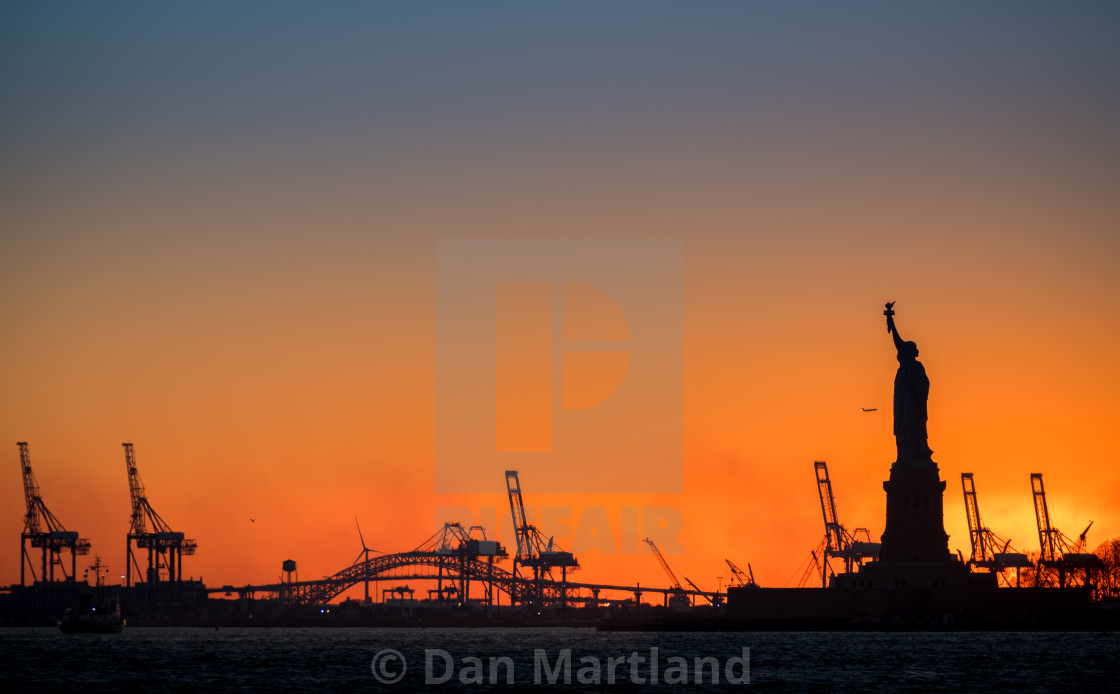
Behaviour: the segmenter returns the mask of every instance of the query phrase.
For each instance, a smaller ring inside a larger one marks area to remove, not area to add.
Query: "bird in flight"
[[[256,523],[255,522],[255,518],[249,518],[250,522]]]

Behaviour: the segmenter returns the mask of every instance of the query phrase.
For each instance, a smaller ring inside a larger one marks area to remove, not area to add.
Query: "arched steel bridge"
[[[447,581],[463,596],[469,595],[469,583],[474,582],[483,584],[491,600],[495,590],[506,593],[510,604],[537,605],[599,604],[599,590],[627,592],[639,600],[642,593],[661,593],[665,595],[678,592],[710,599],[715,594],[696,590],[680,591],[669,588],[652,588],[571,582],[547,577],[537,579],[517,575],[494,564],[492,558],[458,551],[414,551],[382,555],[359,561],[333,575],[318,580],[285,582],[237,587],[229,586],[207,589],[211,593],[234,593],[243,596],[265,593],[277,594],[285,603],[299,605],[321,605],[329,602],[351,588],[367,581],[414,579]]]

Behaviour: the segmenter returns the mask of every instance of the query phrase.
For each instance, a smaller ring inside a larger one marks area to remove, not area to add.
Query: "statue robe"
[[[927,441],[927,404],[930,382],[921,363],[915,359],[901,359],[894,383],[894,428],[899,464],[918,464],[932,460]]]

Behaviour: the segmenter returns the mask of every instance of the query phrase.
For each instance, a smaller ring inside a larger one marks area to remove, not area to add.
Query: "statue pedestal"
[[[943,525],[943,494],[946,484],[940,479],[938,466],[931,461],[920,466],[902,466],[897,463],[891,467],[890,479],[883,484],[887,497],[886,522],[881,541],[880,562],[951,562],[955,560],[948,548],[948,538]]]
[[[942,589],[967,590],[981,588],[996,588],[995,574],[975,574],[948,549],[948,537],[943,526],[943,494],[946,483],[940,479],[937,464],[929,460],[921,464],[893,464],[889,480],[883,484],[887,497],[886,521],[878,560],[861,566],[858,573],[838,575],[833,582],[834,586],[847,588],[916,589]]]

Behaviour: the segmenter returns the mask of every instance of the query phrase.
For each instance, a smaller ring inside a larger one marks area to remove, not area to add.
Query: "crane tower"
[[[197,548],[195,540],[185,538],[184,533],[174,531],[152,507],[147,498],[145,489],[138,472],[132,443],[122,443],[125,453],[131,500],[131,522],[127,538],[126,586],[132,586],[132,572],[135,567],[138,580],[154,586],[160,582],[162,572],[166,571],[166,581],[182,581],[182,556],[194,554]],[[142,554],[137,550],[147,550],[146,570],[142,572],[137,555]]]
[[[567,571],[579,569],[579,562],[572,553],[560,550],[551,538],[545,539],[538,529],[527,521],[519,479],[517,471],[510,470],[505,472],[509,500],[516,538],[517,550],[514,560],[514,574],[520,576],[519,567],[531,568],[537,603],[543,602],[544,582],[552,577],[552,569],[559,568],[561,573],[559,586],[560,594],[559,598],[562,608],[567,606]]]
[[[1056,569],[1058,573],[1058,586],[1066,587],[1067,575],[1075,575],[1079,569],[1083,571],[1084,586],[1089,584],[1091,571],[1103,568],[1103,564],[1095,554],[1083,552],[1088,532],[1092,525],[1092,520],[1074,543],[1052,524],[1048,511],[1046,496],[1041,473],[1031,473],[1032,490],[1041,552],[1037,562],[1036,585],[1049,578],[1044,576],[1047,569]]]
[[[517,551],[514,561],[516,571],[518,566],[524,566],[533,569],[535,578],[540,578],[542,574],[550,573],[552,568],[560,568],[565,576],[567,568],[576,569],[580,566],[572,553],[560,550],[552,538],[546,539],[535,526],[527,522],[523,500],[517,471],[506,471],[507,488],[516,535]]]
[[[650,546],[660,565],[671,581],[671,591],[665,595],[669,607],[675,609],[687,609],[690,605],[687,594],[667,562],[654,541],[651,539],[647,538],[643,540]]]
[[[846,573],[851,573],[854,566],[859,564],[863,559],[878,558],[881,544],[872,542],[867,528],[856,528],[854,535],[838,522],[834,496],[826,461],[815,461],[814,466],[818,490],[826,532],[822,550],[822,563],[820,569],[823,587],[827,587],[828,574],[832,571],[828,561],[829,557],[843,559]]]
[[[55,566],[59,567],[64,581],[71,581],[76,579],[76,556],[90,553],[90,540],[79,537],[79,533],[67,530],[50,511],[41,498],[37,480],[32,470],[27,442],[17,442],[20,458],[26,505],[25,524],[21,536],[21,585],[26,585],[26,570],[30,569],[32,580],[55,581]],[[40,575],[36,576],[34,563],[30,549],[40,549]],[[68,574],[62,557],[64,550],[70,553],[70,570]]]
[[[1031,566],[1026,554],[1010,551],[1010,542],[1000,538],[984,525],[979,511],[973,473],[962,473],[961,478],[964,503],[969,530],[971,553],[968,563],[974,569],[986,569],[1002,576],[1003,569],[1012,567],[1016,568],[1016,585],[1019,585],[1019,572],[1021,568]]]
[[[738,587],[758,587],[753,575],[753,570],[748,562],[748,572],[744,572],[735,564],[729,559],[724,559],[729,568]]]

